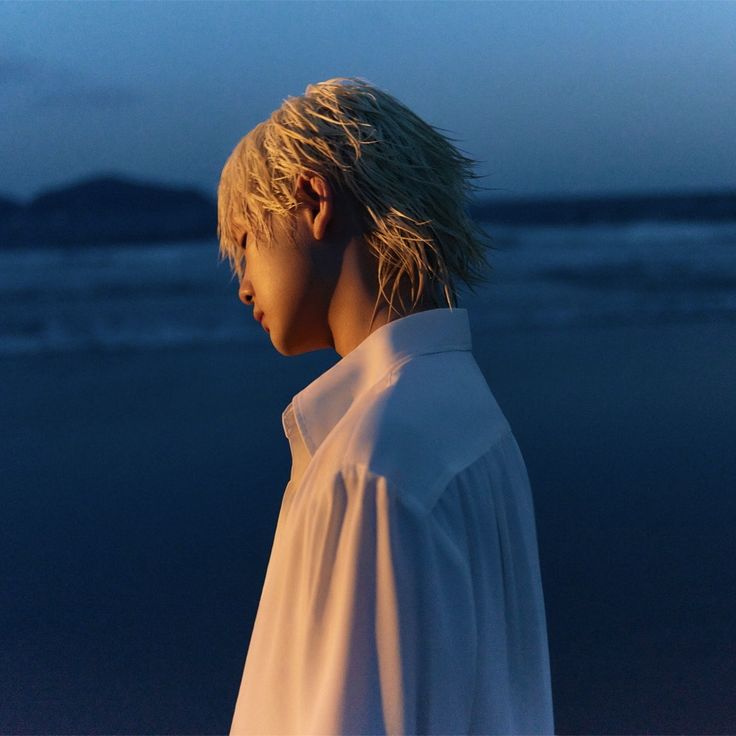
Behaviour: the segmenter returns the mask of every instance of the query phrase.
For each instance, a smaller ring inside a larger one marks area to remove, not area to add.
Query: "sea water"
[[[459,306],[469,308],[474,335],[501,329],[527,330],[591,324],[638,324],[679,321],[719,321],[736,319],[736,222],[712,223],[641,222],[612,225],[549,227],[517,227],[484,225],[495,247],[487,257],[493,268],[489,282],[473,292],[459,284]],[[105,351],[174,345],[265,341],[269,339],[237,297],[237,283],[226,263],[219,260],[216,239],[202,241],[53,248],[0,249],[0,355],[96,349]]]

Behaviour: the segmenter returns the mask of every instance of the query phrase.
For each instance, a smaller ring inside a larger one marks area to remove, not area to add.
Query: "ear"
[[[320,241],[324,238],[327,227],[333,216],[334,206],[334,194],[331,186],[324,178],[318,175],[306,175],[300,174],[297,179],[296,186],[296,198],[304,208],[315,239]]]

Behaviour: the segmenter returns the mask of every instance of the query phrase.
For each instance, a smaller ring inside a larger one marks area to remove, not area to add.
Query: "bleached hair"
[[[349,194],[358,205],[366,244],[378,260],[379,301],[383,296],[391,311],[401,278],[409,278],[413,309],[427,291],[435,307],[445,301],[450,308],[457,307],[456,278],[471,288],[487,280],[492,267],[486,259],[487,248],[494,248],[488,235],[467,213],[471,193],[484,188],[475,184],[474,161],[461,153],[440,130],[424,121],[395,98],[362,78],[335,78],[308,86],[303,96],[285,98],[282,105],[238,143],[223,167],[218,189],[218,232],[221,260],[228,258],[233,271],[242,281],[246,259],[238,236],[244,231],[273,236],[271,213],[286,215],[299,207],[295,192],[298,175],[320,175],[340,191]],[[399,292],[402,314],[408,313]]]

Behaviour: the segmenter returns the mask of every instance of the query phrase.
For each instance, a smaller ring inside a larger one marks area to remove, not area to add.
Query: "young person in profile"
[[[546,623],[532,496],[524,460],[511,430],[473,356],[468,312],[457,306],[456,279],[472,286],[484,280],[485,234],[466,214],[467,197],[473,186],[472,164],[439,132],[390,95],[360,78],[338,78],[308,86],[304,95],[290,98],[239,142],[223,167],[218,193],[218,232],[221,252],[239,278],[239,297],[253,309],[277,351],[288,356],[325,348],[335,349],[341,359],[292,398],[281,417],[292,455],[291,477],[285,491],[231,726],[230,734],[552,734],[553,717]]]

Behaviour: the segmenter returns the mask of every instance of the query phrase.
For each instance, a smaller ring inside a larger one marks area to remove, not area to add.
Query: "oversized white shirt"
[[[411,314],[380,327],[293,398],[281,417],[292,454],[292,476],[285,490],[230,731],[234,734],[531,734],[554,733],[546,621],[532,496],[524,460],[510,428],[472,354],[470,327],[466,308],[440,308]]]

